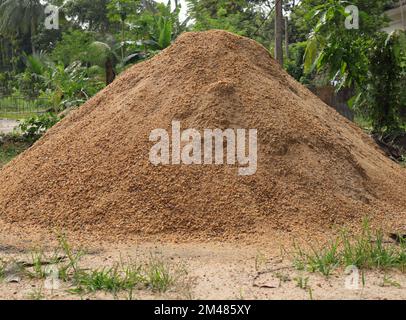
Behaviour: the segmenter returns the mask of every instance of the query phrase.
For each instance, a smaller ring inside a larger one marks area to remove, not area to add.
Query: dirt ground
[[[10,133],[17,127],[19,123],[16,120],[0,119],[0,133],[6,133],[4,134]]]
[[[358,282],[359,288],[345,286],[348,275],[342,270],[338,270],[327,278],[319,274],[295,270],[293,266],[291,256],[284,246],[277,243],[254,245],[245,245],[234,243],[175,243],[174,244],[135,242],[114,245],[104,244],[81,247],[86,253],[82,259],[80,266],[86,269],[107,268],[122,260],[140,263],[147,261],[151,256],[158,257],[174,272],[179,272],[175,282],[166,293],[160,293],[147,289],[136,290],[130,295],[126,290],[115,295],[102,292],[87,294],[73,294],[67,291],[72,288],[66,283],[61,283],[59,287],[51,290],[44,287],[45,280],[37,280],[26,277],[10,278],[16,282],[9,282],[4,279],[0,282],[0,299],[7,299],[202,299],[240,299],[244,300],[259,299],[375,299],[406,299],[406,275],[396,271],[385,272],[381,271],[367,271],[359,275]],[[22,240],[1,232],[0,241],[0,256],[2,260],[25,262],[30,261],[34,249],[40,246],[29,240]],[[45,253],[53,253],[53,244],[43,247]]]

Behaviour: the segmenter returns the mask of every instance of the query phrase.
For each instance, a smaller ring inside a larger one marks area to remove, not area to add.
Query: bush
[[[64,66],[68,66],[75,61],[86,61],[86,54],[88,51],[90,44],[95,41],[94,35],[89,32],[85,32],[81,30],[76,30],[72,31],[63,33],[61,40],[57,42],[56,46],[52,53],[52,59],[57,63],[63,63]]]
[[[20,123],[19,127],[21,130],[24,138],[31,140],[36,140],[40,137],[50,128],[54,125],[60,120],[59,117],[54,114],[50,113],[46,113],[38,116],[34,116],[27,119]]]
[[[301,79],[304,75],[304,60],[303,60],[305,52],[306,46],[306,42],[302,42],[300,43],[296,43],[289,46],[290,56],[285,65],[286,71],[298,81],[302,80]]]
[[[370,70],[370,76],[366,98],[365,105],[373,121],[374,129],[379,132],[387,131],[388,132],[397,132],[402,131],[402,127],[406,125],[403,113],[406,108],[406,91],[403,89],[406,82],[406,33],[401,31],[391,33],[388,37],[385,35],[376,40],[376,47],[371,50],[370,57],[371,63]]]

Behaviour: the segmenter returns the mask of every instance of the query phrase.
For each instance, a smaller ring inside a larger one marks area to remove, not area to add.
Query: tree
[[[94,31],[104,33],[111,31],[112,26],[108,17],[108,10],[107,6],[110,0],[77,0],[68,2],[64,5],[65,11],[67,16],[71,17],[73,23],[74,23],[80,27],[85,27],[89,31]]]
[[[367,112],[372,120],[375,131],[391,133],[399,131],[402,126],[406,125],[406,119],[403,114],[406,110],[406,92],[404,88],[406,81],[406,32],[399,30],[388,35],[384,34],[377,35],[374,46],[369,49],[368,56],[370,60],[368,76],[366,80],[366,91],[358,96],[358,103],[357,107]]]
[[[406,51],[406,43],[405,36],[392,36],[387,39],[387,35],[381,31],[386,19],[382,14],[387,1],[366,2],[358,0],[354,3],[359,8],[360,22],[359,29],[347,29],[344,22],[350,18],[345,9],[346,3],[339,0],[329,0],[321,5],[315,7],[308,13],[308,19],[315,21],[315,25],[309,37],[305,55],[305,71],[309,72],[313,70],[327,72],[330,80],[338,90],[344,87],[352,87],[357,94],[348,102],[352,106],[361,111],[372,119],[375,132],[394,131],[400,128],[400,113],[406,106],[402,85],[405,81],[405,57],[401,53]]]
[[[295,43],[302,42],[306,41],[313,28],[314,28],[317,22],[317,18],[313,18],[308,14],[317,6],[321,5],[326,1],[322,0],[303,0],[298,4],[294,1],[290,4],[286,10],[290,11],[289,38],[290,43]]]
[[[276,0],[275,5],[275,58],[281,66],[282,64],[283,66],[283,38],[282,31],[283,19],[282,0]]]
[[[62,35],[62,39],[58,41],[54,49],[51,54],[51,56],[55,62],[64,64],[64,66],[68,66],[75,61],[85,61],[87,52],[89,51],[89,46],[96,40],[94,33],[81,30],[73,30],[69,32],[64,32]]]
[[[268,47],[272,44],[272,39],[269,35],[274,33],[274,25],[270,14],[273,9],[272,1],[266,0],[219,0],[187,0],[189,16],[194,21],[193,30],[199,30],[220,29],[225,30],[254,39]]]
[[[140,13],[141,5],[141,0],[111,0],[107,6],[108,10],[108,16],[110,20],[115,22],[119,21],[121,25],[121,59],[123,60],[125,56],[125,34],[126,24],[128,16],[133,16]]]
[[[140,15],[129,20],[135,31],[137,32],[138,42],[143,43],[146,52],[148,47],[153,50],[161,50],[169,46],[174,38],[178,35],[178,33],[185,29],[185,25],[181,24],[178,30],[176,26],[179,19],[179,10],[175,8],[172,12],[170,2],[166,5],[162,3],[155,3],[155,6],[149,5],[143,8]]]
[[[314,26],[309,36],[306,50],[305,65],[305,71],[328,69],[329,74],[332,81],[337,84],[337,88],[360,84],[364,79],[367,73],[368,63],[367,51],[371,46],[376,35],[382,28],[385,24],[385,18],[382,14],[387,1],[383,0],[365,3],[363,0],[357,0],[353,3],[359,8],[360,22],[359,29],[346,29],[345,22],[349,16],[345,9],[346,3],[340,0],[328,0],[322,4],[314,7],[306,16],[307,20],[312,22]]]
[[[43,6],[39,0],[4,0],[0,6],[0,33],[10,33],[14,35],[30,35],[32,53],[35,53],[35,48],[33,39],[37,32],[39,23],[44,16]]]

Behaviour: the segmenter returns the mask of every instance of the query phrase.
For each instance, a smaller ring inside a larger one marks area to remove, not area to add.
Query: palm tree
[[[33,39],[37,32],[38,25],[40,21],[44,16],[43,6],[39,0],[0,0],[0,33],[12,35],[30,35],[32,51],[35,54],[35,48]]]

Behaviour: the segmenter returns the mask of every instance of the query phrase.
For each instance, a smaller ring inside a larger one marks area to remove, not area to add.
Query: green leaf
[[[357,105],[361,97],[362,93],[361,92],[356,95],[355,95],[347,101],[348,106],[352,109]]]
[[[308,73],[314,70],[314,63],[316,60],[317,53],[318,49],[318,42],[316,37],[314,36],[313,36],[309,38],[305,52],[304,65],[304,69],[305,73]]]
[[[159,28],[159,36],[158,43],[161,49],[163,49],[167,47],[171,44],[172,32],[173,27],[172,22],[169,18],[160,17],[159,20],[158,24]]]

